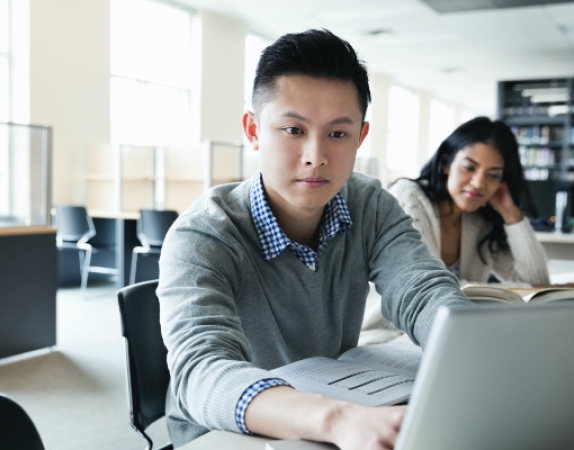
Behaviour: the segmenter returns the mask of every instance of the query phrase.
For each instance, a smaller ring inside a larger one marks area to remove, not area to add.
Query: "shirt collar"
[[[307,247],[290,240],[279,225],[268,204],[263,187],[261,173],[257,172],[252,179],[250,197],[252,213],[259,238],[264,260],[268,262],[280,254],[287,246],[307,265],[314,265],[316,262],[309,262],[309,256],[302,255],[311,252],[317,258],[327,245],[337,234],[346,232],[353,224],[345,201],[340,191],[333,197],[326,206],[321,226],[318,251],[316,253]]]

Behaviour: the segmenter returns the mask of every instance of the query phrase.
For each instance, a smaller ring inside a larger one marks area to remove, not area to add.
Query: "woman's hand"
[[[488,202],[492,207],[496,211],[501,215],[506,225],[511,225],[522,221],[523,217],[519,209],[515,204],[508,190],[506,182],[502,182],[497,190],[493,195]]]

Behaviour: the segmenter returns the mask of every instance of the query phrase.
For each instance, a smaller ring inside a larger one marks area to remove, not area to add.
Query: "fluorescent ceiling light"
[[[522,91],[522,97],[530,97],[530,101],[534,103],[546,103],[567,102],[569,97],[569,93],[568,88],[535,88],[531,89],[526,89]]]

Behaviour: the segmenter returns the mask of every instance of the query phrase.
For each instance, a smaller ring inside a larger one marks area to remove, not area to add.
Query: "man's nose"
[[[302,157],[302,163],[314,167],[319,167],[327,164],[327,156],[326,149],[324,144],[320,138],[312,138],[305,141]]]

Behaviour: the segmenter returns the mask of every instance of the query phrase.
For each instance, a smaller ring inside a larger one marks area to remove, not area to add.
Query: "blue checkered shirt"
[[[326,205],[320,232],[318,248],[317,252],[305,245],[292,241],[279,226],[275,217],[272,212],[266,199],[261,180],[261,175],[259,172],[254,175],[251,188],[251,207],[255,225],[259,238],[264,260],[268,262],[280,254],[285,248],[289,248],[307,268],[313,271],[317,270],[317,264],[319,256],[326,247],[329,241],[333,239],[337,234],[345,232],[351,227],[352,223],[345,200],[340,192]]]
[[[252,213],[259,238],[264,260],[268,262],[280,254],[285,248],[289,248],[307,268],[313,271],[317,270],[317,264],[319,256],[326,247],[329,241],[333,239],[337,234],[345,232],[351,227],[352,223],[349,212],[344,199],[340,191],[326,206],[320,232],[319,243],[317,252],[306,246],[293,241],[287,237],[285,233],[280,227],[267,202],[261,180],[261,175],[259,171],[253,176],[250,196]],[[285,380],[273,378],[258,381],[247,388],[239,400],[236,407],[236,422],[241,431],[246,434],[251,434],[247,429],[244,422],[245,410],[253,398],[262,391],[273,386],[284,385],[290,386]]]

